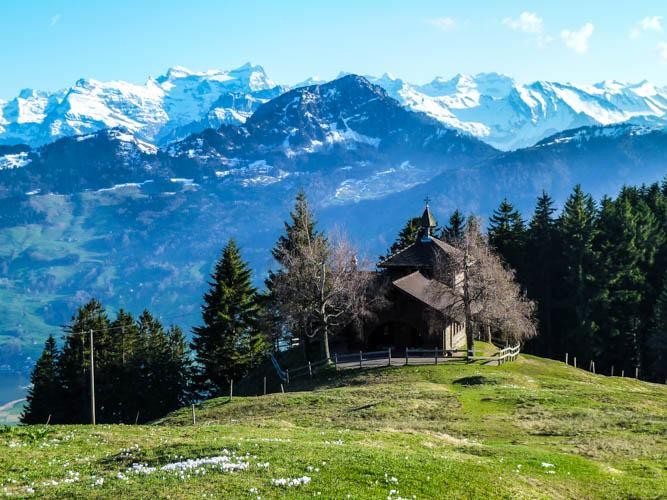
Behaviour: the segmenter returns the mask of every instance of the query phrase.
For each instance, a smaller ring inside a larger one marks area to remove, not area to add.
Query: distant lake
[[[20,399],[26,396],[27,389],[26,387],[30,382],[28,377],[24,375],[13,373],[0,372],[0,406],[10,401]]]

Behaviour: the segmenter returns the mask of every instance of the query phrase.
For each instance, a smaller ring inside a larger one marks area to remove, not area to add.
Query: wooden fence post
[[[592,361],[592,370],[593,374],[596,374],[596,370],[595,363],[596,362]]]
[[[611,368],[611,377],[615,376],[614,375],[614,365],[612,365]]]
[[[568,359],[569,353],[566,352],[565,355],[565,364],[568,365]]]
[[[230,380],[229,398],[230,402],[232,400],[233,396],[233,380],[234,379]]]
[[[362,351],[359,351],[359,367],[362,368],[363,364],[362,366],[363,358]]]
[[[621,375],[622,378],[624,378],[624,370],[622,370]]]
[[[196,423],[195,405],[193,403],[191,407],[192,411],[192,422],[194,426]]]
[[[639,367],[637,367],[639,366],[635,367],[635,378],[638,379],[639,379]]]
[[[573,365],[576,369],[577,367],[577,360],[576,355],[573,360]]]
[[[312,378],[312,368],[311,363],[312,362],[308,361],[308,369],[310,378]]]
[[[264,376],[263,381],[263,395],[266,395],[267,393],[267,381],[266,376]]]
[[[391,347],[389,347],[388,350],[388,366],[391,366]]]

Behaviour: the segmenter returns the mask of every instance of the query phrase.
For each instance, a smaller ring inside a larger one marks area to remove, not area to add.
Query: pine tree
[[[648,357],[646,365],[648,372],[652,379],[661,382],[667,381],[667,286],[665,286],[661,292],[655,305],[653,316],[651,320],[651,326],[648,337]]]
[[[294,209],[290,212],[290,221],[284,222],[285,232],[279,238],[272,250],[272,254],[279,267],[276,271],[269,271],[265,284],[267,291],[266,297],[260,298],[260,302],[264,304],[266,308],[262,313],[261,322],[272,335],[277,335],[281,338],[273,338],[274,343],[278,344],[289,342],[293,337],[298,338],[304,354],[304,359],[308,358],[307,350],[309,341],[308,332],[308,325],[302,325],[298,328],[290,330],[285,327],[287,320],[281,316],[280,307],[275,293],[276,281],[285,270],[286,260],[295,248],[303,247],[305,243],[310,242],[317,246],[328,247],[325,236],[317,228],[317,223],[304,191],[302,190],[297,193]]]
[[[563,263],[563,288],[557,292],[564,303],[561,312],[562,323],[559,327],[562,352],[583,353],[592,351],[591,311],[593,293],[593,272],[596,264],[593,244],[596,228],[596,207],[591,195],[585,193],[578,184],[567,200],[558,222],[559,239],[562,243],[561,248]]]
[[[644,300],[649,288],[646,270],[652,266],[655,254],[654,237],[656,230],[656,222],[646,203],[638,197],[636,191],[624,189],[615,201],[608,198],[603,199],[598,219],[595,243],[597,254],[595,273],[597,295],[594,300],[595,355],[599,356],[608,364],[619,365],[626,362],[626,369],[640,366],[648,320],[642,313]]]
[[[285,234],[281,235],[276,244],[272,250],[272,254],[278,263],[283,263],[283,255],[288,254],[296,245],[301,244],[307,240],[313,241],[317,238],[323,238],[323,235],[316,228],[317,223],[308,202],[305,192],[301,189],[297,194],[294,208],[290,215],[291,222],[284,222]]]
[[[90,389],[89,380],[90,368],[89,331],[93,329],[95,340],[95,353],[107,346],[106,336],[108,335],[109,321],[101,303],[97,299],[93,299],[79,309],[66,330],[63,349],[58,359],[58,369],[61,377],[62,387],[63,419],[64,423],[77,423],[90,422]],[[96,402],[99,407],[103,406],[106,394],[102,393],[96,393]]]
[[[406,248],[417,241],[417,239],[420,235],[421,227],[421,217],[415,217],[408,220],[400,231],[397,237],[388,250],[386,255],[380,257],[380,260],[383,260]]]
[[[267,348],[266,338],[258,328],[260,312],[257,293],[251,282],[251,273],[247,265],[242,259],[235,241],[230,239],[215,267],[210,284],[210,290],[204,295],[203,318],[204,326],[193,328],[194,336],[192,344],[199,369],[199,388],[214,395],[223,394],[231,380],[238,380],[244,376],[252,366],[261,361],[265,355]]]
[[[499,208],[495,210],[489,220],[488,234],[489,238],[489,242],[498,252],[509,266],[515,270],[520,278],[523,276],[524,248],[526,232],[524,222],[520,214],[506,198],[500,204]]]
[[[189,403],[191,399],[191,388],[190,381],[192,370],[192,365],[188,347],[183,330],[177,326],[171,326],[166,332],[166,357],[164,365],[164,375],[163,379],[165,387],[164,408],[165,413],[171,411]]]
[[[536,207],[527,231],[526,242],[526,285],[529,296],[537,302],[540,334],[532,343],[540,355],[555,355],[555,336],[553,328],[552,319],[554,304],[553,290],[559,278],[559,261],[558,248],[559,244],[553,215],[555,211],[553,199],[544,191],[537,201]]]
[[[61,401],[61,387],[58,366],[58,359],[59,355],[54,337],[50,335],[45,343],[44,349],[33,370],[31,377],[32,386],[28,392],[26,405],[21,417],[21,422],[25,424],[43,424],[49,421],[53,423],[59,422],[63,420]]]
[[[136,358],[140,345],[139,331],[133,315],[121,309],[117,314],[115,319],[110,326],[111,342],[109,355],[111,372],[110,377],[112,388],[104,406],[108,408],[109,419],[113,422],[134,423],[140,402],[137,394],[140,378],[139,363]]]
[[[441,235],[441,239],[453,245],[457,244],[464,237],[465,227],[465,218],[463,214],[460,210],[456,209],[450,217],[448,225],[443,228]]]

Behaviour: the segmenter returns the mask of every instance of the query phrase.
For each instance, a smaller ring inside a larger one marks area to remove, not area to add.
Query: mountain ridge
[[[70,88],[53,92],[25,89],[8,101],[0,101],[0,144],[28,143],[34,147],[61,137],[121,126],[127,128],[144,140],[159,145],[182,139],[188,135],[225,124],[243,124],[261,104],[291,89],[324,82],[316,77],[291,86],[278,84],[269,78],[261,66],[247,63],[240,67],[229,71],[213,70],[198,72],[175,66],[157,78],[149,77],[143,86],[120,81],[102,82],[92,79],[80,79]],[[468,132],[498,149],[509,150],[529,146],[557,132],[587,125],[606,125],[627,122],[656,127],[667,127],[667,86],[657,86],[645,80],[633,83],[610,80],[585,85],[541,80],[530,83],[521,83],[506,75],[490,72],[473,75],[458,74],[451,78],[437,77],[424,84],[414,84],[386,73],[380,77],[368,76],[368,80],[381,86],[404,106],[425,113],[452,128]]]

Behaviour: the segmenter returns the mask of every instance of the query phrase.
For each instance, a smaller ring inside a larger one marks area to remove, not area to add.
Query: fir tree
[[[591,196],[583,192],[581,186],[577,185],[567,200],[562,213],[558,221],[559,237],[562,243],[561,249],[563,262],[563,289],[559,294],[565,298],[562,317],[566,320],[559,329],[562,341],[561,349],[566,352],[591,352],[592,344],[591,319],[591,311],[593,292],[593,270],[595,266],[595,255],[593,244],[596,227],[596,206]]]
[[[166,332],[166,344],[165,361],[163,365],[164,374],[163,379],[165,387],[164,406],[164,412],[171,411],[189,403],[192,397],[190,379],[191,379],[192,365],[188,346],[182,329],[177,326],[171,326]]]
[[[460,210],[456,209],[450,217],[448,225],[443,228],[441,235],[441,239],[453,245],[454,245],[461,241],[464,236],[465,228],[465,218],[463,214]]]
[[[543,192],[537,201],[536,207],[528,228],[526,238],[526,264],[525,281],[529,296],[537,302],[540,334],[533,342],[539,354],[553,355],[555,348],[555,339],[552,321],[554,302],[553,290],[559,278],[559,268],[558,241],[555,221],[553,217],[555,210],[553,201],[547,193]]]
[[[648,374],[655,380],[659,382],[663,382],[667,381],[667,285],[662,290],[656,302],[652,319],[647,343],[649,347],[646,366],[648,370]]]
[[[291,331],[285,327],[287,321],[281,314],[278,300],[275,293],[276,281],[285,270],[286,259],[296,248],[300,248],[309,242],[316,246],[328,247],[325,236],[316,228],[317,224],[304,191],[300,190],[296,196],[294,208],[290,214],[290,220],[284,223],[285,231],[279,238],[272,250],[272,254],[279,267],[276,271],[269,271],[265,284],[267,291],[267,295],[259,300],[267,307],[262,314],[260,323],[272,334],[280,337],[273,339],[276,344],[287,342],[293,337],[298,338],[304,354],[304,359],[307,359],[308,335],[309,325],[302,325],[295,330]]]
[[[251,282],[251,273],[247,265],[242,259],[238,248],[234,240],[230,240],[215,267],[210,284],[210,290],[204,295],[203,318],[204,326],[193,328],[194,336],[192,344],[199,370],[199,388],[214,395],[223,394],[231,380],[238,380],[244,376],[253,365],[261,361],[265,355],[267,348],[265,336],[259,329],[259,320],[260,312],[257,293]]]
[[[380,257],[380,260],[383,260],[406,248],[417,241],[417,239],[420,235],[421,227],[421,217],[415,217],[408,220],[400,231],[397,237],[388,250],[386,255]]]
[[[525,242],[526,231],[524,222],[520,214],[505,198],[490,218],[488,230],[489,242],[499,253],[510,267],[516,270],[520,278],[523,273],[523,250]]]
[[[49,421],[54,423],[63,421],[61,401],[61,387],[58,366],[58,359],[59,355],[54,337],[50,335],[45,343],[44,349],[33,370],[31,377],[32,386],[28,392],[26,405],[21,417],[21,422],[25,424],[43,424]]]
[[[113,340],[109,347],[110,366],[111,372],[110,376],[112,387],[106,401],[110,421],[115,422],[133,423],[136,418],[136,413],[140,405],[140,399],[137,394],[140,386],[140,362],[136,357],[140,348],[140,337],[136,321],[132,315],[121,309],[116,316],[109,329]]]
[[[89,378],[90,368],[89,331],[93,329],[96,346],[95,353],[108,344],[105,337],[108,335],[109,321],[100,301],[93,299],[86,304],[79,308],[71,323],[66,329],[63,348],[58,360],[58,368],[62,383],[62,399],[65,423],[77,423],[90,422],[91,417],[89,404],[90,392]],[[98,406],[104,406],[105,395],[101,394],[96,398]]]
[[[656,222],[646,204],[636,196],[636,192],[624,190],[615,202],[608,198],[603,199],[598,219],[595,245],[597,252],[595,274],[597,295],[594,300],[595,316],[595,355],[600,357],[608,364],[619,365],[624,362],[628,369],[641,365],[641,355],[643,348],[647,318],[643,318],[642,307],[648,288],[646,269],[652,265],[655,253],[653,244]]]
[[[323,238],[323,234],[316,230],[317,223],[308,202],[305,192],[301,190],[297,193],[294,208],[290,215],[291,222],[284,222],[285,233],[279,237],[278,241],[272,250],[272,254],[278,263],[283,263],[283,256],[292,251],[297,245],[309,240],[313,241],[317,238]]]

